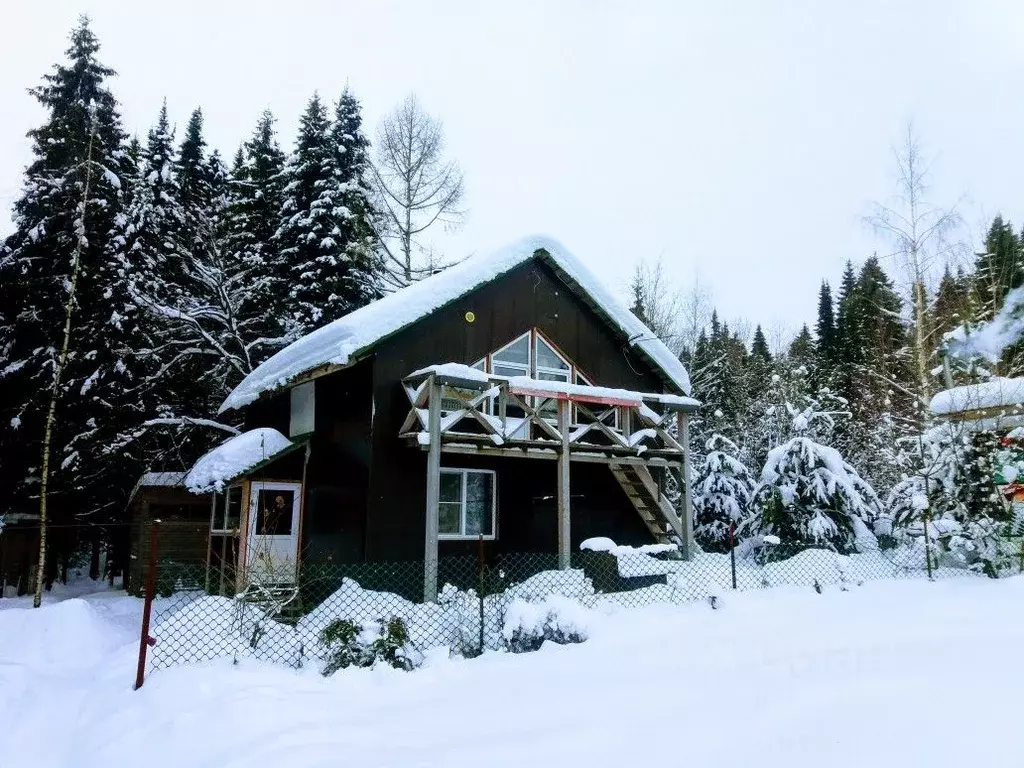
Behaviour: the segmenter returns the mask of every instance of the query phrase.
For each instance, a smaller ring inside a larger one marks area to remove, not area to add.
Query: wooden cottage
[[[303,337],[259,366],[228,397],[220,411],[242,411],[245,431],[204,456],[190,472],[186,484],[199,491],[216,490],[210,552],[219,552],[233,537],[242,581],[255,578],[283,584],[296,580],[304,563],[423,562],[424,599],[436,598],[438,556],[476,554],[482,537],[486,553],[556,552],[562,568],[583,539],[604,535],[624,544],[675,541],[687,557],[692,544],[687,443],[688,417],[697,407],[684,366],[646,326],[622,307],[576,258],[554,241],[534,237],[487,256],[477,256],[358,310]]]

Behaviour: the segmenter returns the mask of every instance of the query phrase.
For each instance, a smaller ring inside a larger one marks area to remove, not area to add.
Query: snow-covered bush
[[[560,644],[579,643],[588,640],[591,612],[577,602],[563,596],[552,594],[541,602],[535,603],[517,598],[512,600],[506,610],[502,633],[507,649],[514,653],[536,651],[547,640]]]
[[[730,546],[729,537],[730,528],[740,523],[750,503],[754,487],[754,481],[748,469],[738,457],[739,450],[735,443],[717,432],[706,442],[707,454],[700,468],[694,487],[694,530],[697,541],[705,551],[727,552]]]
[[[473,589],[463,591],[450,584],[446,584],[439,593],[437,603],[452,612],[456,620],[452,638],[453,650],[460,655],[468,658],[478,655],[482,650],[480,646],[481,599]]]
[[[792,545],[827,545],[844,554],[877,545],[868,527],[879,512],[879,502],[873,489],[843,458],[838,451],[804,436],[798,436],[770,451],[752,504],[753,512],[741,525],[742,534],[754,536],[774,535],[780,538],[784,545],[772,549],[782,557],[789,556]],[[798,430],[804,422],[796,424]]]
[[[996,473],[1016,479],[1018,472],[1016,452],[1003,445],[993,433],[984,431],[967,431],[962,424],[946,423],[930,429],[921,436],[904,444],[903,459],[909,470],[888,496],[886,509],[893,522],[893,534],[897,540],[906,543],[921,537],[933,565],[943,562],[971,567],[995,577],[1001,566],[1000,541],[1009,526],[1011,514],[1000,499],[995,481]]]
[[[327,659],[322,673],[327,677],[340,669],[351,667],[372,667],[379,663],[384,663],[397,669],[412,670],[422,661],[422,656],[410,641],[407,627],[403,619],[394,617],[386,622],[372,622],[358,623],[345,619],[334,620],[323,629],[320,636],[321,645],[327,650]]]

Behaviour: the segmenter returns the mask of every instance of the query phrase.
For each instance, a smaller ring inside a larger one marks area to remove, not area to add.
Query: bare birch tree
[[[400,287],[430,274],[434,267],[432,257],[424,266],[416,265],[418,255],[431,256],[432,250],[420,238],[437,223],[447,227],[459,226],[463,218],[464,177],[457,163],[445,156],[445,140],[442,122],[425,112],[414,94],[410,95],[382,120],[378,127],[373,170],[374,197],[379,213],[377,238],[384,253],[387,268],[385,278],[394,287]]]
[[[672,283],[665,273],[663,259],[660,257],[651,263],[643,259],[635,266],[630,285],[633,312],[668,346],[677,354],[680,339],[681,307],[681,293]]]
[[[907,127],[902,145],[893,149],[897,176],[897,189],[890,204],[874,203],[874,212],[867,219],[876,232],[892,242],[894,249],[891,254],[904,274],[904,284],[912,312],[913,339],[912,344],[915,395],[922,426],[926,420],[926,413],[931,391],[931,356],[936,343],[931,302],[929,294],[935,270],[950,260],[957,249],[948,239],[962,223],[956,205],[946,208],[934,204],[928,197],[930,182],[930,160],[926,157],[914,126],[911,122]]]

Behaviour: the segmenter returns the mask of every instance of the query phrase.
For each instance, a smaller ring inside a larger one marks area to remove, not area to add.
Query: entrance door
[[[257,581],[264,585],[294,584],[296,580],[299,542],[299,514],[301,495],[301,483],[252,482],[251,487],[248,526],[249,531],[246,552],[246,569],[249,581]]]

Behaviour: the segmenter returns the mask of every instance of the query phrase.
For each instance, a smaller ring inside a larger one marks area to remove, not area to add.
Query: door
[[[248,538],[246,550],[246,571],[249,581],[268,585],[281,584],[294,584],[296,580],[299,543],[299,513],[302,487],[300,483],[252,482],[251,486],[248,524]]]

